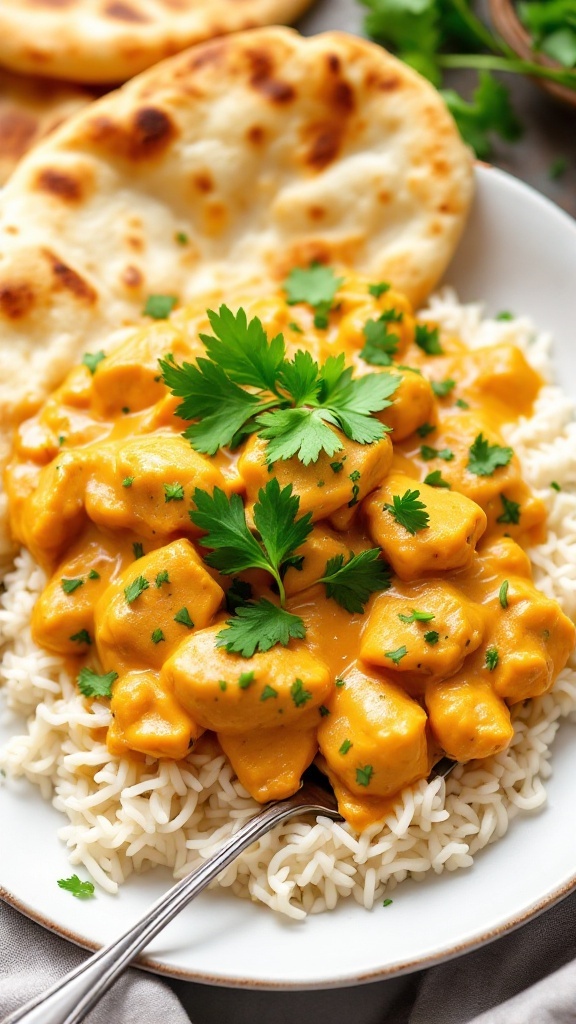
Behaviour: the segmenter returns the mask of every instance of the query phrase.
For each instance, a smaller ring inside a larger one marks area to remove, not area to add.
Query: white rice
[[[0,638],[5,646],[0,675],[8,705],[28,717],[27,732],[10,740],[0,759],[8,775],[28,777],[69,821],[58,832],[70,851],[70,864],[83,866],[103,889],[113,894],[128,875],[160,864],[169,866],[177,878],[191,871],[259,808],[238,782],[224,756],[211,757],[193,753],[179,763],[138,763],[112,756],[92,731],[110,724],[108,703],[86,703],[66,673],[62,659],[38,649],[30,638],[30,614],[45,578],[27,552],[22,552],[5,581],[6,590],[0,600]],[[355,835],[350,827],[319,816],[315,822],[292,820],[262,838],[223,872],[217,883],[293,918],[332,909],[339,899],[351,897],[367,910],[409,875],[416,879],[471,866],[476,852],[505,834],[514,816],[539,809],[546,800],[545,780],[550,776],[550,749],[561,719],[576,711],[576,663],[573,659],[549,694],[514,709],[515,734],[510,748],[496,757],[456,768],[446,780],[422,781],[404,791],[386,821]],[[525,477],[548,506],[548,541],[530,551],[537,587],[558,601],[568,616],[576,617],[576,495],[570,492],[576,481],[576,431],[572,404],[559,388],[546,384],[539,396],[532,416],[506,429],[506,437],[521,459]],[[462,337],[472,348],[506,341],[518,344],[541,374],[550,379],[549,336],[535,333],[528,320],[501,321],[483,320],[479,305],[459,306],[454,292],[446,291],[432,299],[426,314]],[[552,479],[562,486],[561,493],[549,488]]]

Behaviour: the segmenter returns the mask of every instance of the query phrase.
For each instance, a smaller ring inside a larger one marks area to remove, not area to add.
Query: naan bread
[[[0,187],[4,184],[21,158],[33,145],[60,125],[68,117],[95,98],[95,94],[86,88],[53,81],[26,77],[0,69]]]
[[[137,320],[149,293],[176,294],[183,302],[211,288],[227,290],[245,280],[278,281],[292,266],[317,260],[358,270],[377,280],[390,280],[418,305],[443,275],[463,228],[472,194],[472,159],[437,92],[422,78],[379,47],[355,37],[334,33],[304,39],[289,29],[269,28],[228,37],[193,49],[159,65],[80,112],[28,155],[14,173],[0,201],[0,422],[15,422],[31,411],[87,348],[110,349],[110,330]]]
[[[0,64],[17,71],[87,83],[113,83],[123,82],[153,64],[194,44],[230,33],[269,24],[292,23],[314,0],[0,0]]]

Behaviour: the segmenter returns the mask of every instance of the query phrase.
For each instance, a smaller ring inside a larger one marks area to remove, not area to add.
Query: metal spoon
[[[307,781],[297,793],[287,799],[267,805],[226,841],[220,849],[199,868],[177,883],[152,905],[142,918],[118,939],[93,955],[46,991],[34,998],[6,1019],[3,1024],[79,1024],[131,962],[166,925],[245,849],[279,823],[296,815],[306,813],[321,813],[335,820],[341,820],[333,793],[320,785]]]

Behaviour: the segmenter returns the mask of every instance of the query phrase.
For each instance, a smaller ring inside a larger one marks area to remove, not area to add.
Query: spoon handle
[[[245,849],[279,823],[298,813],[307,812],[318,813],[335,818],[339,817],[334,811],[319,803],[311,803],[301,791],[292,797],[267,806],[245,824],[211,857],[196,870],[174,885],[122,936],[90,957],[44,993],[37,996],[7,1018],[2,1024],[79,1024],[128,965],[167,924]]]

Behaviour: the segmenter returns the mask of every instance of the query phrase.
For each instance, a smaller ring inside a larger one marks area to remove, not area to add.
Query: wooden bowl
[[[500,35],[516,54],[524,60],[536,61],[544,66],[562,70],[562,66],[558,63],[541,54],[535,54],[531,45],[531,39],[529,34],[518,18],[513,0],[489,0],[489,6],[491,18]],[[576,90],[544,78],[534,77],[531,79],[542,89],[556,99],[569,106],[576,108]]]

